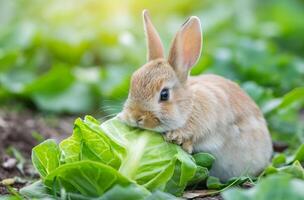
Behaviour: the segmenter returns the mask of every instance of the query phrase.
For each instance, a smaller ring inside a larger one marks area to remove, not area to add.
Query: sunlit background
[[[45,113],[66,114],[81,114],[106,115],[118,112],[128,92],[129,78],[133,71],[146,62],[145,41],[141,15],[144,8],[148,9],[167,50],[175,33],[188,16],[195,15],[201,19],[203,34],[203,48],[201,60],[192,70],[192,74],[209,73],[216,73],[236,81],[255,99],[266,115],[273,137],[290,141],[303,142],[303,124],[299,113],[304,104],[299,95],[292,99],[292,103],[278,106],[284,95],[296,88],[304,85],[304,5],[302,0],[271,0],[267,1],[249,0],[224,0],[220,1],[206,0],[171,0],[163,1],[107,0],[0,0],[0,105],[16,105]]]

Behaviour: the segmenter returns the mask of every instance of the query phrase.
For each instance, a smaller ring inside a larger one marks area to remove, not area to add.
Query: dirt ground
[[[12,111],[7,108],[2,108],[0,112],[0,182],[3,180],[9,181],[14,178],[13,184],[11,186],[18,189],[37,176],[31,164],[30,157],[32,147],[36,145],[47,138],[52,138],[59,141],[71,134],[75,117],[67,116],[58,117],[44,116],[40,114],[36,114],[28,110],[16,111]],[[0,183],[0,194],[8,194],[7,187]]]

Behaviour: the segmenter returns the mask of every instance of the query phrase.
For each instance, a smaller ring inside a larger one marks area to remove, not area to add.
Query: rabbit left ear
[[[147,44],[147,60],[150,61],[159,58],[164,58],[164,51],[162,43],[158,33],[157,32],[152,23],[149,15],[147,10],[144,10],[143,13],[143,19],[145,32]]]
[[[177,33],[172,43],[169,55],[168,61],[175,71],[178,77],[182,82],[186,81],[189,72],[191,67],[196,63],[200,56],[201,52],[202,35],[200,21],[198,17],[192,16],[183,24],[181,28]]]

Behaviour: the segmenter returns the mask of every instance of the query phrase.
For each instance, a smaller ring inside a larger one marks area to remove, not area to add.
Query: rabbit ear
[[[181,28],[177,33],[172,43],[169,55],[168,61],[175,71],[180,80],[183,82],[187,79],[190,68],[195,64],[200,56],[201,50],[202,37],[200,21],[198,17],[192,16],[183,24]]]
[[[147,56],[147,60],[150,61],[159,58],[164,58],[164,51],[162,43],[159,36],[150,19],[150,18],[149,14],[147,10],[144,10],[143,13],[143,19],[145,32],[147,44],[147,50],[148,48]]]

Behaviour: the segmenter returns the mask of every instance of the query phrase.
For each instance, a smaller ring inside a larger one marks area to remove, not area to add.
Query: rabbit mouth
[[[150,130],[158,132],[162,132],[163,131],[162,126],[160,119],[154,116],[145,115],[137,117],[135,117],[128,113],[122,112],[118,114],[117,117],[120,121],[128,125],[133,127],[137,127],[143,129]]]

